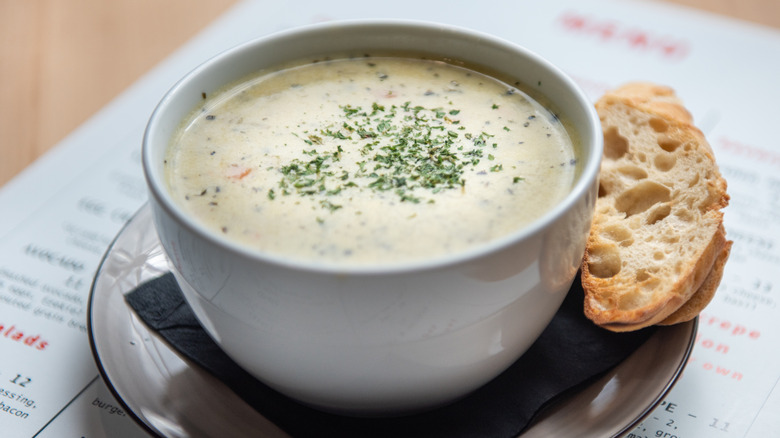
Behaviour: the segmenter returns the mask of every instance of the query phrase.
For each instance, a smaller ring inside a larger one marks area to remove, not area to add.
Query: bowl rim
[[[603,148],[600,120],[593,105],[585,93],[569,75],[537,53],[519,44],[491,34],[465,27],[432,21],[409,19],[344,19],[293,27],[248,40],[212,56],[182,76],[164,95],[154,109],[145,128],[142,143],[142,165],[147,186],[155,204],[189,232],[232,254],[259,262],[301,271],[322,273],[358,275],[399,274],[444,268],[465,263],[500,251],[535,235],[558,220],[584,197],[598,179]],[[176,203],[165,189],[164,177],[153,169],[158,165],[153,162],[152,144],[155,132],[159,129],[161,116],[176,98],[185,85],[201,74],[214,68],[222,62],[244,51],[252,50],[255,46],[271,44],[276,40],[292,37],[304,38],[308,35],[333,31],[337,29],[357,29],[361,27],[369,29],[389,28],[449,33],[461,38],[476,39],[483,43],[517,52],[532,60],[563,83],[576,102],[584,109],[588,124],[594,128],[591,133],[580,133],[581,143],[593,145],[588,154],[582,157],[586,162],[568,195],[552,208],[527,225],[493,240],[452,253],[419,260],[365,264],[331,263],[303,259],[271,253],[220,237],[211,229],[187,215]]]

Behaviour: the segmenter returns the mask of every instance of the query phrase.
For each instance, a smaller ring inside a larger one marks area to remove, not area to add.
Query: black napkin
[[[393,418],[356,418],[325,413],[299,404],[256,380],[226,356],[200,326],[170,273],[143,284],[126,296],[126,300],[146,324],[162,336],[173,348],[221,380],[256,410],[294,437],[323,436],[329,433],[344,437],[354,436],[391,437],[516,437],[529,425],[537,413],[567,393],[601,375],[625,359],[653,333],[653,328],[627,333],[614,333],[598,328],[583,316],[583,293],[577,278],[562,306],[549,326],[527,352],[506,371],[478,390],[453,404],[425,413]]]

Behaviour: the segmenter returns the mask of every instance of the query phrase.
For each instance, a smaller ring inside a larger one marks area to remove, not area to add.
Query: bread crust
[[[648,83],[631,83],[606,94],[596,103],[605,134],[605,150],[601,173],[601,187],[595,215],[581,269],[581,280],[585,293],[584,312],[593,322],[612,331],[630,331],[661,323],[669,324],[691,319],[712,299],[720,280],[732,244],[726,238],[721,209],[728,204],[727,184],[719,172],[712,150],[701,131],[692,124],[692,117],[671,88]]]
[[[728,259],[733,242],[727,241],[725,246],[716,260],[714,266],[705,279],[703,283],[690,299],[684,303],[681,307],[664,320],[658,323],[658,325],[672,325],[692,320],[707,306],[714,296],[722,278],[725,265]]]

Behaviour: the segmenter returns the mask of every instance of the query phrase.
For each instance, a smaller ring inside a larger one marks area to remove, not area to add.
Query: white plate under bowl
[[[90,342],[100,372],[110,390],[133,418],[148,432],[165,438],[222,437],[250,436],[263,438],[288,437],[286,433],[247,404],[219,380],[185,360],[142,322],[125,302],[124,295],[132,291],[140,284],[166,273],[169,267],[153,227],[150,210],[146,205],[131,220],[113,242],[97,272],[89,300],[88,319]],[[633,430],[662,400],[679,377],[689,357],[697,329],[697,319],[689,322],[659,329],[634,353],[603,376],[548,409],[522,434],[523,438],[549,437],[620,436]]]

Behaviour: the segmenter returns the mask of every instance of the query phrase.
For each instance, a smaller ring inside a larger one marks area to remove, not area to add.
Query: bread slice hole
[[[598,197],[600,197],[600,198],[608,195],[609,193],[602,183],[600,183],[599,186],[598,193]]]
[[[654,290],[659,286],[661,282],[659,278],[657,277],[652,277],[654,278],[649,278],[644,281],[643,282],[641,286],[645,293],[648,293]]]
[[[658,138],[658,145],[664,150],[668,152],[674,152],[682,143],[678,140],[666,137]]]
[[[651,277],[650,276],[645,269],[639,269],[636,274],[635,278],[637,282],[642,282],[647,280]]]
[[[620,244],[620,246],[630,246],[634,241],[632,231],[622,225],[616,224],[611,224],[601,228],[600,234],[603,238],[608,239]]]
[[[676,156],[669,154],[657,154],[654,159],[654,166],[659,170],[665,172],[671,170],[675,166],[676,162]]]
[[[666,235],[668,236],[664,236],[663,241],[667,243],[668,244],[676,244],[680,240],[679,236],[675,235]]]
[[[656,278],[650,278],[641,283],[641,293],[637,293],[623,294],[619,296],[616,304],[619,310],[631,310],[643,306],[645,300],[644,296],[649,293],[659,285],[660,281]]]
[[[697,172],[693,177],[688,183],[688,187],[691,188],[697,185],[700,179],[700,176]]]
[[[616,127],[613,126],[606,130],[604,134],[604,155],[610,159],[618,159],[624,156],[628,151],[628,142],[626,138],[620,135]]]
[[[655,132],[662,133],[667,131],[669,127],[668,123],[664,120],[660,118],[652,118],[648,121],[651,127]]]
[[[656,204],[668,202],[671,198],[669,189],[665,186],[653,181],[646,180],[638,183],[631,188],[620,195],[615,202],[615,206],[618,211],[625,213],[627,218],[646,211]]]
[[[675,216],[684,222],[690,222],[694,220],[695,220],[693,216],[689,210],[685,209],[680,209],[675,211]]]
[[[614,245],[606,245],[602,244],[592,247],[589,252],[588,267],[590,274],[598,278],[611,278],[618,274],[622,268],[621,264],[621,260],[618,248]]]
[[[659,206],[651,211],[650,212],[647,217],[647,224],[652,225],[664,219],[670,215],[671,211],[671,207],[669,204],[665,204]]]
[[[628,166],[621,166],[618,170],[621,174],[632,179],[637,180],[644,179],[648,177],[648,173],[643,169],[639,167],[627,165]]]

